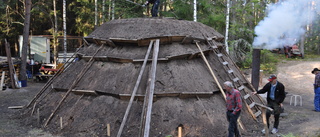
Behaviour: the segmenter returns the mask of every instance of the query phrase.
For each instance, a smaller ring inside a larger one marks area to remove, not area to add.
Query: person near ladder
[[[233,84],[229,81],[225,81],[227,82],[224,82],[224,87],[226,91],[226,102],[227,112],[226,112],[228,123],[229,121],[228,133],[228,137],[235,137],[233,136],[239,137],[241,136],[239,131],[237,123],[237,119],[239,118],[242,107],[242,101],[240,92],[234,88]]]
[[[319,112],[320,112],[320,70],[318,68],[314,68],[311,73],[314,74],[315,74],[314,90],[315,95],[314,100],[314,107],[315,107],[314,111]]]
[[[275,75],[271,75],[268,80],[269,81],[263,88],[256,92],[251,93],[254,94],[262,94],[267,92],[267,99],[268,107],[272,108],[273,109],[273,113],[269,110],[268,109],[266,113],[267,125],[269,129],[269,119],[272,113],[274,114],[274,119],[275,119],[273,128],[271,131],[272,134],[274,134],[278,132],[279,121],[281,110],[283,106],[282,103],[284,100],[286,96],[285,91],[285,87],[281,82],[277,81],[277,76]],[[262,133],[265,133],[265,131],[263,128]]]
[[[157,17],[158,15],[158,10],[160,2],[160,0],[147,0],[143,6],[144,7],[150,3],[153,4],[151,11],[152,17]]]

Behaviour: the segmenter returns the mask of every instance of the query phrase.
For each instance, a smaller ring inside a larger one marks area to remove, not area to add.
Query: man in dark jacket
[[[278,132],[278,128],[280,115],[282,106],[282,102],[284,101],[286,95],[285,94],[285,88],[283,84],[278,81],[276,75],[271,75],[268,80],[269,82],[260,90],[256,92],[253,92],[253,94],[262,94],[267,92],[267,99],[268,107],[272,108],[273,110],[273,112],[267,109],[266,116],[268,127],[269,129],[269,119],[272,113],[273,113],[274,114],[274,118],[275,120],[273,128],[270,132],[274,134]],[[262,130],[263,133],[265,133],[265,130]]]
[[[153,4],[151,11],[152,17],[157,17],[158,15],[158,9],[160,2],[160,0],[147,0],[143,6],[150,4],[149,3]]]

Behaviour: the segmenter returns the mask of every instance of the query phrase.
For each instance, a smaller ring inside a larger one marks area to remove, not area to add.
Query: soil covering
[[[162,137],[168,135],[178,136],[178,126],[183,126],[183,136],[197,137],[204,136],[226,136],[228,124],[225,114],[225,102],[219,88],[227,80],[232,81],[224,67],[219,61],[217,56],[212,50],[212,46],[206,42],[208,38],[212,38],[217,48],[225,57],[233,71],[248,92],[253,92],[250,84],[241,72],[224,51],[223,36],[210,27],[197,22],[179,20],[164,18],[135,18],[110,21],[104,24],[87,37],[87,45],[83,46],[76,54],[77,60],[64,68],[62,73],[58,73],[46,84],[30,106],[23,110],[21,117],[25,117],[23,121],[24,125],[32,125],[38,127],[42,127],[54,134],[65,136],[107,136],[108,125],[110,125],[111,136],[116,136],[121,124],[138,77],[150,42],[155,39],[160,39],[160,45],[157,64],[150,127],[150,136],[157,136]],[[145,71],[142,76],[141,82],[137,90],[136,97],[133,103],[121,136],[126,137],[139,136],[144,105],[144,95],[148,92],[152,62],[152,55],[157,53],[151,52]],[[241,113],[242,133],[245,136],[255,135],[261,128],[261,116],[254,120],[245,105]],[[215,81],[203,59],[195,43],[198,42],[218,80]],[[91,94],[81,94],[69,91],[92,91]],[[258,97],[252,96],[256,103],[263,103]],[[35,110],[40,110],[40,125]],[[65,100],[56,108],[65,96]],[[48,119],[52,115],[52,119]]]

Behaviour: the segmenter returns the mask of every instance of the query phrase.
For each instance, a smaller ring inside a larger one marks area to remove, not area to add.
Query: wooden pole
[[[148,105],[146,114],[146,118],[144,132],[144,137],[149,137],[149,135],[151,119],[152,105],[153,101],[154,89],[155,85],[156,71],[157,61],[159,49],[159,39],[157,39],[155,45],[154,44],[153,55],[152,65],[151,67],[150,76],[148,80],[149,86],[148,85],[149,89],[147,92],[149,93],[148,97],[149,97],[148,101]]]
[[[122,121],[118,132],[117,137],[120,137],[122,133],[123,129],[130,111],[132,104],[133,101],[136,93],[140,84],[141,79],[145,69],[147,61],[148,61],[148,58],[152,48],[153,42],[153,41],[152,39],[149,45],[149,48],[148,49],[143,63],[138,77],[134,88],[132,94],[127,108],[124,116]]]
[[[205,62],[211,74],[216,82],[216,83],[218,86],[220,90],[220,91],[222,94],[225,100],[226,98],[226,96],[223,89],[222,88],[213,71],[204,54],[202,51],[202,50],[198,44],[198,42],[196,42],[196,44],[198,48],[199,49],[202,56],[202,58]]]
[[[100,46],[100,47],[93,55],[81,71],[77,76],[75,80],[74,80],[72,84],[69,88],[67,92],[60,101],[56,107],[47,120],[44,126],[45,127],[46,127],[56,112],[59,108],[66,98],[70,93],[72,90],[84,75],[85,73],[91,66],[94,62],[94,61],[93,57],[97,54],[100,49],[102,49],[103,45]]]

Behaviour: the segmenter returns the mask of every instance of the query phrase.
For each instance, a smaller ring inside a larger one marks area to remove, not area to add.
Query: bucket
[[[22,80],[21,83],[21,87],[27,87],[27,80]]]

